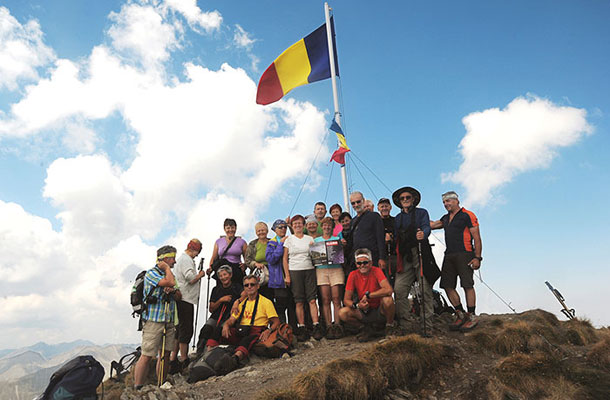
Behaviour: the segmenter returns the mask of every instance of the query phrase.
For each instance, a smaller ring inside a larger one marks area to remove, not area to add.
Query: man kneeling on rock
[[[222,343],[238,346],[231,358],[226,360],[229,365],[224,366],[226,370],[233,370],[239,366],[239,362],[248,356],[251,348],[259,339],[263,341],[267,339],[273,330],[279,326],[280,322],[272,301],[259,294],[259,279],[254,275],[248,275],[243,280],[243,285],[247,298],[239,303],[238,307],[233,309],[231,317],[221,326],[217,326],[212,337],[207,343],[208,351]]]
[[[364,327],[363,331],[358,335],[358,340],[362,342],[367,341],[384,334],[389,335],[397,335],[399,332],[394,320],[395,304],[392,298],[393,290],[382,270],[371,264],[372,256],[371,252],[364,247],[355,251],[355,258],[357,269],[351,272],[348,278],[345,290],[344,301],[345,307],[341,308],[339,314],[341,320],[348,324]],[[375,329],[376,325],[381,325],[385,323],[385,332],[380,329]],[[354,302],[354,290],[358,300]]]

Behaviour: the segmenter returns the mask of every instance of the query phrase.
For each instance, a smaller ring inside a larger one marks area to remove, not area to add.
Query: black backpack
[[[49,384],[42,395],[35,400],[93,400],[97,399],[96,389],[102,381],[104,376],[104,369],[100,363],[92,356],[88,355],[81,355],[67,362],[63,365],[51,376]]]
[[[142,331],[142,314],[147,306],[149,296],[153,293],[155,288],[151,289],[150,293],[146,296],[144,296],[144,282],[147,271],[143,270],[137,275],[133,286],[131,291],[130,300],[132,307],[132,317],[134,318],[139,317],[138,331]]]
[[[218,346],[213,348],[198,359],[193,362],[189,365],[189,375],[187,379],[187,383],[193,383],[201,381],[213,376],[220,376],[228,374],[237,367],[226,360],[230,360],[235,350],[235,346]]]

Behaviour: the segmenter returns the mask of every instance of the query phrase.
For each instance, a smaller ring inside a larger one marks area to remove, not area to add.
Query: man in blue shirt
[[[410,307],[408,296],[412,286],[419,276],[420,270],[418,247],[418,241],[426,240],[431,232],[429,215],[426,209],[416,207],[421,199],[420,193],[412,187],[404,187],[395,191],[392,196],[393,202],[402,210],[394,219],[394,236],[397,246],[397,264],[394,288],[398,318],[402,329],[406,329],[409,323]],[[434,312],[432,288],[425,276],[422,290],[424,298],[425,314],[427,326],[432,326],[432,316]]]
[[[157,355],[157,376],[161,375],[161,358],[167,361],[164,365],[162,380],[163,382],[167,374],[170,351],[175,347],[176,341],[175,319],[176,301],[181,299],[181,294],[177,287],[175,279],[171,269],[176,262],[176,248],[172,246],[163,246],[157,250],[157,264],[146,273],[144,281],[144,310],[142,316],[144,323],[142,334],[141,356],[136,365],[134,375],[134,387],[139,390],[143,385],[147,373],[149,361]],[[165,352],[161,354],[164,336],[165,336]]]

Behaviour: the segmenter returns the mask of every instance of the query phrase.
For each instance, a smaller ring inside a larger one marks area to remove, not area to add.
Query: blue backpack
[[[102,381],[105,373],[104,369],[100,363],[92,356],[88,355],[81,355],[67,362],[62,366],[51,376],[49,384],[43,394],[35,400],[93,400],[97,399],[96,389]]]

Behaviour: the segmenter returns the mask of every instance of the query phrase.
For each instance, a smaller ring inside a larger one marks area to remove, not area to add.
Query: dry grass
[[[601,340],[590,348],[586,355],[587,360],[592,364],[610,371],[610,335]]]
[[[437,342],[423,339],[416,335],[410,335],[405,337],[390,340],[384,343],[375,345],[350,358],[336,360],[296,377],[289,388],[261,392],[256,399],[274,400],[287,399],[293,400],[306,399],[326,399],[330,400],[341,399],[380,399],[387,388],[416,386],[426,370],[437,364],[447,350]]]

